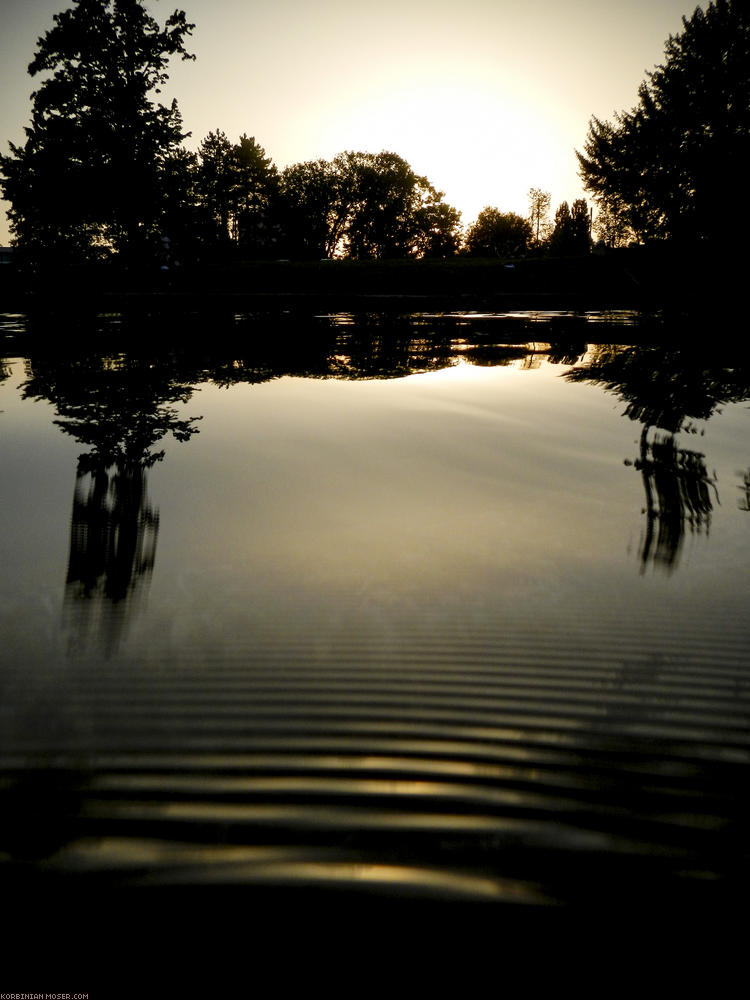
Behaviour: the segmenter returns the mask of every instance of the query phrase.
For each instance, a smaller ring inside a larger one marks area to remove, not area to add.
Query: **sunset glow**
[[[607,118],[636,102],[638,85],[662,57],[666,36],[681,30],[681,17],[695,9],[690,0],[661,0],[659,4],[618,0],[604,5],[587,0],[562,5],[546,0],[521,5],[507,0],[470,0],[460,6],[423,0],[369,4],[327,0],[314,6],[293,0],[262,7],[233,0],[185,0],[184,4],[154,0],[149,8],[162,23],[176,5],[197,25],[188,45],[197,61],[173,63],[165,98],[177,98],[193,149],[210,130],[221,129],[235,142],[242,133],[255,136],[279,168],[305,160],[332,157],[346,149],[396,152],[441,190],[469,225],[486,204],[526,215],[529,187],[549,189],[553,205],[582,196],[574,149],[582,147],[591,115]],[[3,0],[0,81],[4,96],[0,120],[0,140],[22,141],[35,82],[25,74],[39,36],[51,26],[53,14],[68,6],[65,0]],[[0,245],[8,242],[7,228],[1,220]]]

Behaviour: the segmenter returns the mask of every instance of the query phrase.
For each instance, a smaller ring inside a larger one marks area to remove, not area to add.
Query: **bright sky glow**
[[[662,60],[666,36],[681,31],[681,18],[696,8],[689,0],[474,0],[379,0],[378,4],[351,0],[277,0],[272,4],[239,0],[151,0],[150,10],[161,23],[177,5],[197,26],[188,46],[198,61],[173,64],[166,98],[177,97],[193,149],[210,130],[220,128],[236,141],[243,132],[254,136],[279,167],[318,157],[331,158],[342,150],[395,151],[446,194],[446,200],[461,210],[463,223],[470,224],[486,204],[525,215],[530,186],[551,191],[553,208],[582,195],[574,150],[582,148],[591,115],[605,118],[636,103],[638,86],[647,72]],[[70,5],[69,0],[0,0],[0,142],[23,140],[34,82],[25,74],[39,36],[52,25],[52,15]],[[0,244],[9,240],[5,219],[0,219]]]

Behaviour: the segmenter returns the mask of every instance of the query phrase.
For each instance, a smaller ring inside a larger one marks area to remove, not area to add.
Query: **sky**
[[[682,15],[689,16],[697,5],[689,0],[412,0],[184,0],[149,0],[147,7],[160,24],[178,6],[196,26],[187,44],[197,61],[172,62],[169,81],[160,99],[177,98],[192,150],[212,130],[221,129],[235,142],[243,132],[254,137],[280,169],[295,162],[332,157],[345,150],[396,152],[440,190],[469,226],[485,205],[527,215],[529,187],[550,191],[553,211],[560,202],[583,197],[575,151],[583,149],[590,117],[608,118],[635,105],[638,85],[663,58],[666,38],[682,30]],[[72,5],[68,0],[0,0],[0,146],[7,152],[7,141],[23,142],[35,82],[26,73],[40,35],[52,26],[52,15]],[[0,210],[0,245],[11,240],[4,214]]]

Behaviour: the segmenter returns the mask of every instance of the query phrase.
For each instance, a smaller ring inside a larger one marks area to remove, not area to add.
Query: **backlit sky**
[[[150,0],[149,9],[161,24],[175,7],[182,7],[196,26],[187,46],[197,57],[196,62],[173,62],[164,98],[177,98],[193,149],[209,131],[220,128],[235,142],[243,132],[254,136],[279,167],[351,150],[396,152],[441,190],[468,226],[486,204],[526,215],[528,188],[538,187],[551,192],[553,212],[559,202],[583,196],[574,150],[583,148],[590,116],[606,118],[637,103],[637,87],[647,71],[662,61],[666,36],[682,31],[681,16],[691,14],[697,4],[688,0],[400,0],[184,0]],[[40,35],[52,25],[52,15],[72,4],[65,0],[0,0],[0,143],[22,142],[35,82],[25,73]],[[5,218],[0,212],[0,245],[10,242]]]

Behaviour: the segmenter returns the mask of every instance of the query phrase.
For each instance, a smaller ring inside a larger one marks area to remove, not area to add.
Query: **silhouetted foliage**
[[[236,193],[235,237],[240,248],[250,257],[265,257],[273,250],[277,237],[273,229],[271,214],[278,187],[278,170],[254,137],[243,134],[235,148],[237,168]]]
[[[476,220],[467,233],[465,243],[467,252],[472,256],[482,256],[513,257],[522,256],[526,251],[533,236],[530,222],[514,213],[502,213],[496,208],[486,207],[479,214]]]
[[[581,177],[598,204],[640,239],[666,237],[723,240],[746,230],[750,211],[743,195],[750,166],[750,8],[744,0],[716,0],[683,20],[683,32],[666,40],[664,64],[656,68],[638,90],[639,102],[630,112],[616,113],[613,123],[592,117],[583,154],[578,153]],[[732,192],[731,205],[727,200],[727,192]]]
[[[348,202],[343,189],[342,178],[333,162],[317,160],[292,165],[281,172],[279,184],[279,197],[277,209],[277,218],[281,234],[280,251],[284,257],[299,259],[316,259],[333,256],[341,238],[346,224],[346,211]]]
[[[196,191],[200,214],[202,233],[205,242],[214,247],[229,246],[232,237],[234,172],[234,157],[232,145],[226,134],[219,130],[209,133],[199,146]]]
[[[607,202],[600,202],[593,223],[593,231],[600,245],[611,249],[626,245],[634,241],[635,236],[632,230],[623,217],[613,210]]]
[[[443,201],[443,196],[423,177],[416,175],[405,160],[393,153],[344,152],[330,162],[321,160],[293,165],[282,172],[279,188],[278,222],[285,255],[304,259],[335,256],[365,259],[450,256],[456,252],[459,242],[459,213]]]
[[[54,16],[54,27],[39,39],[37,52],[29,67],[29,74],[49,73],[33,96],[32,117],[24,146],[11,145],[11,155],[0,157],[1,188],[11,204],[10,221],[17,245],[27,260],[42,261],[52,251],[70,261],[84,261],[117,251],[132,260],[158,254],[161,244],[167,165],[184,137],[180,115],[175,100],[169,107],[152,101],[167,78],[166,68],[170,55],[191,59],[183,44],[193,28],[182,11],[174,11],[161,29],[139,0],[75,0],[72,8]]]
[[[162,236],[161,263],[170,265],[194,260],[198,247],[197,238],[201,226],[198,207],[197,176],[197,158],[195,154],[183,149],[178,149],[165,159],[162,170],[161,230]]]
[[[375,153],[344,153],[336,159],[344,178],[344,188],[350,196],[348,224],[344,238],[346,255],[359,259],[434,256],[446,256],[456,252],[458,241],[459,212],[442,203],[443,194],[435,189],[426,178],[415,174],[407,162],[393,152]]]
[[[276,195],[278,184],[278,171],[263,149],[254,139],[243,134],[235,145],[220,129],[208,134],[199,147],[195,185],[195,196],[198,208],[199,237],[204,244],[216,250],[239,247],[252,257],[265,257],[275,243],[271,220],[271,207]]]
[[[529,222],[531,226],[534,243],[538,246],[545,241],[551,229],[548,217],[549,210],[551,203],[551,197],[550,193],[537,188],[531,188],[528,193],[529,211]]]
[[[588,208],[585,200],[577,199],[569,209],[568,202],[562,202],[556,212],[554,228],[550,236],[548,245],[551,253],[557,256],[576,256],[588,253],[591,247],[590,230],[590,218]]]

